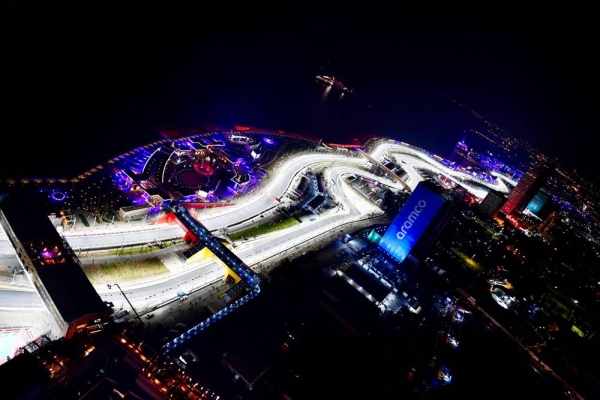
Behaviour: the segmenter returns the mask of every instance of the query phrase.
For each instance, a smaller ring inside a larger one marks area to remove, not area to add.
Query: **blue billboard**
[[[443,198],[421,183],[419,183],[387,230],[379,243],[379,246],[399,261],[403,262],[439,211],[445,202]]]
[[[534,197],[529,203],[526,208],[528,210],[534,214],[537,214],[541,209],[549,198],[547,195],[540,191],[538,191],[536,195]]]

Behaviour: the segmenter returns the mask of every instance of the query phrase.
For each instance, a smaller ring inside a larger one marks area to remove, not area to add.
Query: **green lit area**
[[[468,256],[460,251],[456,249],[452,249],[452,250],[463,262],[466,266],[470,268],[479,273],[481,273],[485,272],[483,267],[471,257]]]
[[[570,330],[575,333],[582,338],[591,339],[595,336],[595,332],[593,326],[587,322],[585,321],[578,321],[577,325],[573,325]]]
[[[575,333],[579,336],[583,338],[586,337],[585,331],[584,333],[580,328],[575,325],[574,324],[571,328],[571,331]]]
[[[540,297],[545,309],[555,315],[559,316],[565,320],[569,321],[574,317],[574,313],[571,307],[562,299],[550,289],[550,291]]]
[[[478,219],[473,220],[473,222],[479,226],[484,229],[487,234],[495,238],[498,234],[498,233],[493,231],[492,229],[487,226],[481,221]]]
[[[382,238],[382,236],[375,231],[373,230],[372,229],[368,236],[368,240],[376,244],[378,244]]]

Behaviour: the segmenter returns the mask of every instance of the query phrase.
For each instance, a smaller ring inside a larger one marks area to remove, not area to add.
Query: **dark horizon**
[[[110,27],[96,22],[54,20],[60,27],[37,21],[29,22],[21,12],[14,13],[12,23],[37,34],[36,41],[20,36],[7,46],[10,58],[7,88],[8,148],[21,148],[31,159],[16,160],[2,159],[3,178],[73,177],[137,146],[159,140],[161,128],[193,129],[208,126],[250,125],[266,129],[279,129],[335,141],[349,142],[356,136],[384,136],[406,141],[442,155],[450,154],[453,145],[480,122],[445,98],[451,95],[512,135],[528,141],[535,148],[557,158],[567,169],[594,174],[593,148],[585,143],[593,126],[591,108],[585,101],[593,88],[585,85],[593,64],[569,40],[580,33],[551,31],[545,21],[529,22],[525,14],[511,24],[440,13],[404,13],[396,18],[379,15],[357,26],[353,21],[358,17],[353,10],[345,10],[335,18],[286,19],[251,14],[246,22],[233,18],[229,23],[208,27],[164,24],[160,30],[116,20]],[[313,77],[318,74],[334,75],[355,91],[338,102],[322,101]]]

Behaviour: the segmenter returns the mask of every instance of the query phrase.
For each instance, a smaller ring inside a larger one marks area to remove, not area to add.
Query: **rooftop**
[[[0,209],[15,236],[25,248],[47,293],[65,321],[70,322],[84,315],[106,311],[106,306],[83,271],[76,257],[66,242],[60,235],[37,201],[35,192],[18,190],[9,192],[0,202]]]
[[[376,299],[379,301],[381,301],[389,294],[390,290],[382,284],[379,280],[369,273],[360,267],[359,267],[354,264],[347,268],[344,272],[344,274],[354,281],[357,284]]]
[[[222,363],[238,375],[251,387],[270,367],[270,366],[261,355],[251,350],[247,350],[243,353],[238,352],[228,353],[224,355]]]

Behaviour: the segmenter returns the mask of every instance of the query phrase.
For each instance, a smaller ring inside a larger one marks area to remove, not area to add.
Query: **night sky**
[[[239,10],[134,10],[39,10],[35,13],[12,4],[5,17],[10,34],[4,38],[3,109],[4,126],[0,177],[72,177],[134,147],[161,139],[160,129],[184,130],[211,126],[229,128],[235,124],[290,131],[335,142],[348,142],[373,136],[393,137],[447,156],[466,130],[481,128],[480,122],[448,100],[447,95],[474,109],[511,134],[528,140],[534,147],[558,158],[562,165],[590,174],[594,171],[594,147],[589,144],[597,132],[592,110],[598,81],[591,73],[597,69],[588,12],[571,18],[564,10],[539,13],[482,11],[476,15],[463,12],[427,12],[333,8],[287,10],[270,8]],[[333,95],[322,102],[322,89],[313,81],[316,74],[334,75],[355,91],[339,101]]]

